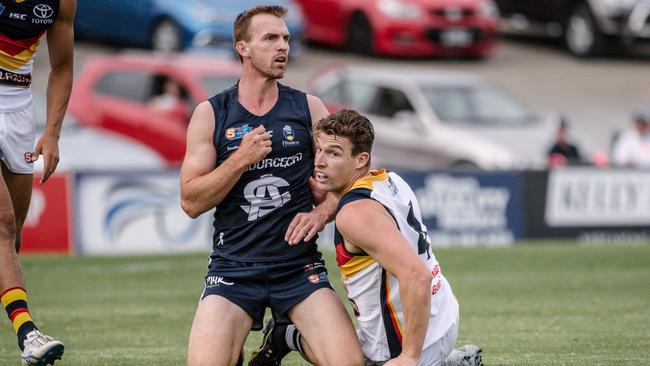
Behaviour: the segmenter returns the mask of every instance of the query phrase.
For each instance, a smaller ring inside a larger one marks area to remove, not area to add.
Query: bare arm
[[[76,0],[62,0],[57,18],[47,31],[47,39],[51,69],[47,89],[47,107],[46,126],[43,135],[38,141],[34,151],[32,160],[36,160],[41,153],[44,158],[44,171],[41,180],[42,185],[55,170],[58,164],[59,158],[58,141],[60,136],[63,119],[66,111],[72,86],[73,74],[73,22],[76,9]]]
[[[374,259],[384,268],[398,279],[400,286],[400,297],[404,307],[405,321],[405,328],[403,336],[402,349],[401,355],[388,363],[392,365],[417,365],[420,356],[427,330],[430,313],[431,285],[432,277],[430,271],[417,255],[400,232],[391,216],[382,205],[372,199],[363,199],[351,203],[343,207],[336,217],[337,227],[343,237],[346,248],[353,250],[359,248],[364,251]]]
[[[285,235],[285,239],[290,245],[294,245],[304,241],[306,242],[310,240],[319,232],[324,228],[327,223],[333,220],[338,202],[338,199],[332,194],[316,190],[315,187],[315,182],[311,176],[308,182],[312,191],[313,200],[316,206],[311,212],[301,213],[297,214],[289,225]],[[312,121],[312,125],[329,114],[324,104],[319,98],[312,95],[307,95],[307,99]]]
[[[213,109],[209,102],[203,102],[197,106],[189,123],[187,134],[187,147],[180,174],[181,206],[190,217],[195,218],[220,204],[250,164],[254,163],[264,158],[271,150],[271,143],[270,136],[266,131],[263,126],[259,126],[249,133],[245,135],[240,144],[240,148],[216,168],[217,155],[213,140],[215,124]]]

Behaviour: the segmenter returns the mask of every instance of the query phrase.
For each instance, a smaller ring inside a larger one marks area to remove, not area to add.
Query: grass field
[[[650,365],[650,250],[650,246],[580,246],[573,244],[534,243],[510,248],[474,248],[442,249],[435,251],[461,305],[461,328],[459,343],[474,343],[483,347],[485,365]],[[33,317],[44,331],[65,341],[66,352],[60,366],[89,366],[184,365],[187,339],[207,262],[207,255],[167,257],[132,257],[106,258],[27,256],[23,258]],[[15,336],[8,320],[4,320],[0,329],[0,366],[19,365]],[[247,356],[259,342],[261,332],[252,332],[246,344]],[[307,364],[294,354],[285,359],[284,365]],[[331,253],[327,253],[332,281],[338,279]]]

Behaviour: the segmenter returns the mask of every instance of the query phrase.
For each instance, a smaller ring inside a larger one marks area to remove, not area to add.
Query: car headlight
[[[418,5],[406,3],[398,0],[380,0],[378,4],[378,9],[385,15],[393,18],[400,19],[414,19],[423,16],[423,11]]]
[[[482,17],[492,18],[496,18],[499,16],[499,12],[497,7],[495,3],[491,0],[488,0],[481,2],[479,8],[479,12]]]

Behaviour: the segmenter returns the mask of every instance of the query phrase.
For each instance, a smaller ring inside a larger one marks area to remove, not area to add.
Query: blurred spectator
[[[614,142],[612,149],[612,163],[617,166],[647,168],[650,168],[650,113],[647,111],[639,111],[633,115],[634,125],[634,129],[629,130],[622,132]]]
[[[184,100],[181,86],[175,81],[169,78],[168,78],[163,82],[162,92],[161,94],[154,96],[149,100],[148,104],[151,109],[159,111],[169,111],[184,107]]]
[[[548,163],[551,168],[569,165],[578,165],[582,163],[582,159],[578,147],[568,140],[568,133],[569,121],[567,117],[561,114],[559,114],[556,121],[557,129],[554,143],[548,151]]]

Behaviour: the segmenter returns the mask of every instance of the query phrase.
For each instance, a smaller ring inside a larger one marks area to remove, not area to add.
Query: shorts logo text
[[[235,284],[233,283],[225,280],[224,277],[218,276],[208,276],[205,281],[206,285],[207,288],[211,288],[221,286],[219,285],[231,286]]]

